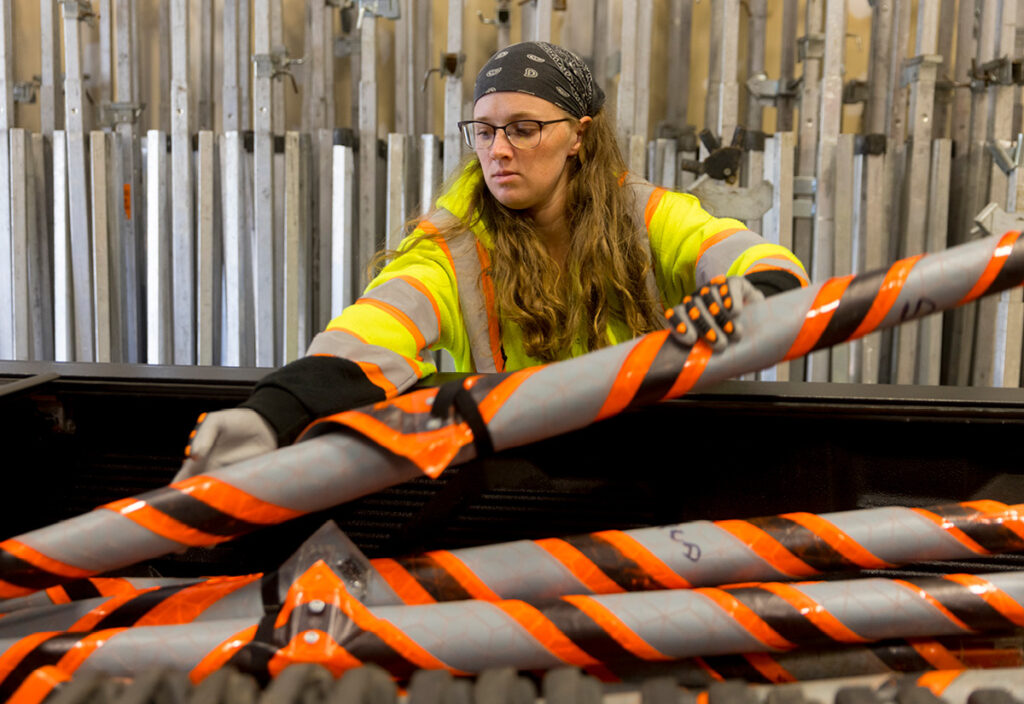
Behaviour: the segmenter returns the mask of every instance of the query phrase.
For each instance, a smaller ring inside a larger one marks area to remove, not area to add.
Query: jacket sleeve
[[[291,443],[309,423],[319,417],[398,396],[419,379],[437,370],[425,351],[431,349],[448,348],[457,360],[466,352],[464,337],[456,334],[461,317],[453,269],[444,244],[423,239],[393,261],[370,283],[362,297],[331,320],[326,329],[315,337],[303,358],[267,375],[258,383],[251,397],[241,405],[257,411],[276,429],[279,445]],[[430,223],[423,223],[409,238],[420,237]]]
[[[792,252],[782,246],[770,243],[736,219],[712,217],[693,195],[656,189],[646,207],[646,219],[659,287],[666,297],[667,305],[677,305],[687,295],[717,275],[744,275],[767,296],[807,284],[808,278],[804,267]]]

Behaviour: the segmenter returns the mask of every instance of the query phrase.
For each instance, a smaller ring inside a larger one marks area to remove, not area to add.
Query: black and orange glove
[[[743,276],[728,277],[720,276],[713,279],[694,294],[686,296],[680,305],[665,312],[676,340],[687,346],[693,346],[700,338],[717,353],[724,350],[731,341],[738,341],[742,336],[742,327],[739,317],[744,307],[764,299],[764,294]]]

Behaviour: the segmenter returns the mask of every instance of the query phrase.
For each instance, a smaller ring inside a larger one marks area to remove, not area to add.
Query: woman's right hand
[[[196,475],[210,472],[277,449],[277,436],[271,425],[256,411],[246,408],[234,408],[201,414],[185,451],[186,459],[172,481],[177,482]]]

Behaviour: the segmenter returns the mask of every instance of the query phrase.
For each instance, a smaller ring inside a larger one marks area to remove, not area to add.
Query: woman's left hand
[[[764,300],[764,295],[743,276],[719,277],[713,279],[696,293],[685,297],[680,305],[665,312],[676,338],[683,344],[691,346],[701,339],[716,352],[724,350],[731,341],[738,341],[742,336],[742,327],[738,318],[744,307],[756,301]]]

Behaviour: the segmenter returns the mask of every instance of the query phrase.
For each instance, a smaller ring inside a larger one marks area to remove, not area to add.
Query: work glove
[[[717,276],[696,293],[685,297],[680,305],[665,312],[677,341],[687,346],[692,346],[701,338],[715,353],[724,350],[732,342],[742,338],[742,326],[739,317],[744,307],[764,299],[764,295],[752,283],[742,276]]]
[[[181,468],[174,478],[175,482],[200,474],[208,473],[217,469],[278,449],[277,434],[268,422],[256,411],[246,408],[233,408],[200,415],[196,426],[190,435],[190,440],[185,452],[186,458]]]

